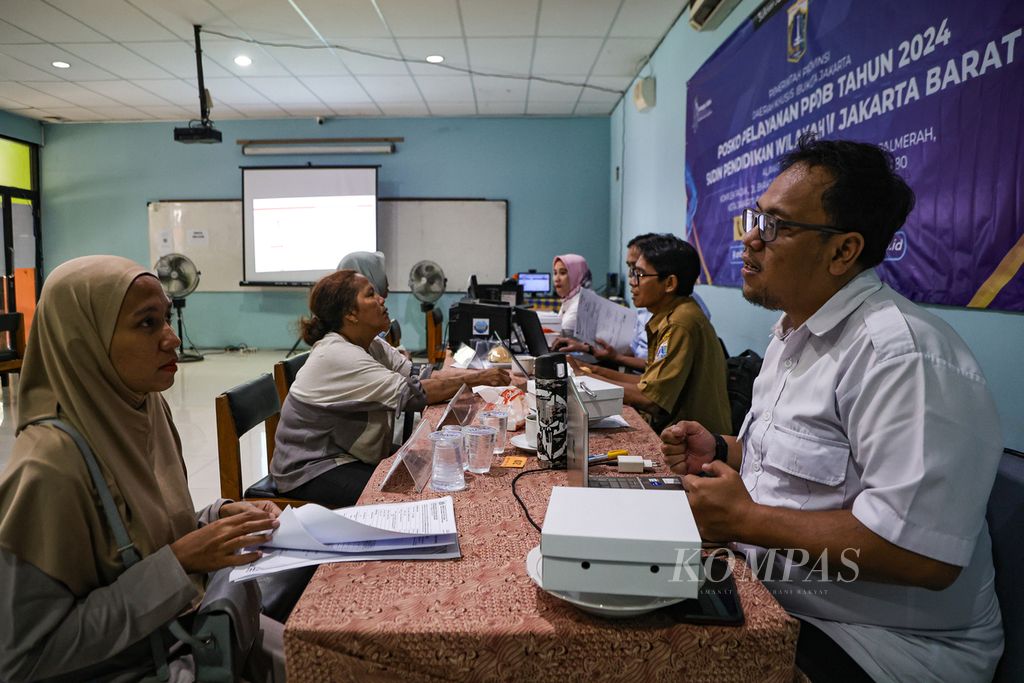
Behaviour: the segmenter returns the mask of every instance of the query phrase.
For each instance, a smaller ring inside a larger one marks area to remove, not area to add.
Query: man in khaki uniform
[[[713,327],[690,294],[699,273],[699,259],[692,245],[672,235],[658,235],[639,243],[640,257],[628,275],[635,306],[646,307],[653,315],[646,327],[648,338],[648,363],[642,375],[631,375],[586,364],[578,364],[582,371],[599,376],[624,388],[624,402],[643,412],[656,431],[678,420],[698,415],[724,433],[731,433],[731,418],[726,386],[726,373],[724,353]]]

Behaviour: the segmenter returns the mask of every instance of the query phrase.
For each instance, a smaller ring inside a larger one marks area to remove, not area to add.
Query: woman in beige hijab
[[[259,544],[254,534],[277,527],[276,509],[219,501],[197,517],[188,490],[179,439],[161,392],[173,385],[179,341],[168,324],[170,304],[155,277],[131,261],[110,255],[77,258],[56,268],[43,287],[23,365],[19,388],[17,437],[9,463],[0,477],[0,680],[72,679],[135,680],[154,670],[148,635],[199,603],[207,572],[252,561],[259,553],[238,551]],[[89,443],[142,560],[126,572],[79,449],[65,433],[52,426],[32,423],[55,416],[75,427]],[[177,661],[171,665],[171,680],[189,680],[190,662]]]

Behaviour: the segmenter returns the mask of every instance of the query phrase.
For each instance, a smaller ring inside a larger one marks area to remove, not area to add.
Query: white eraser
[[[623,473],[643,473],[645,463],[642,456],[634,455],[625,455],[617,457],[618,472]]]

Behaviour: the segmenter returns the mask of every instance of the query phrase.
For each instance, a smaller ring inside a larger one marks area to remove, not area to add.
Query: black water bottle
[[[564,467],[567,457],[567,413],[568,371],[565,353],[550,353],[535,358],[535,374],[538,420],[537,454],[539,459],[552,467]]]

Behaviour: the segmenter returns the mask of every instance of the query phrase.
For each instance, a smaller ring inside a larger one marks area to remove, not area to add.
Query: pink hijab
[[[554,270],[558,261],[562,261],[568,272],[570,287],[569,293],[563,298],[567,299],[571,298],[577,294],[583,285],[585,279],[589,279],[590,271],[585,258],[580,255],[570,253],[556,256],[553,260],[552,269]]]

